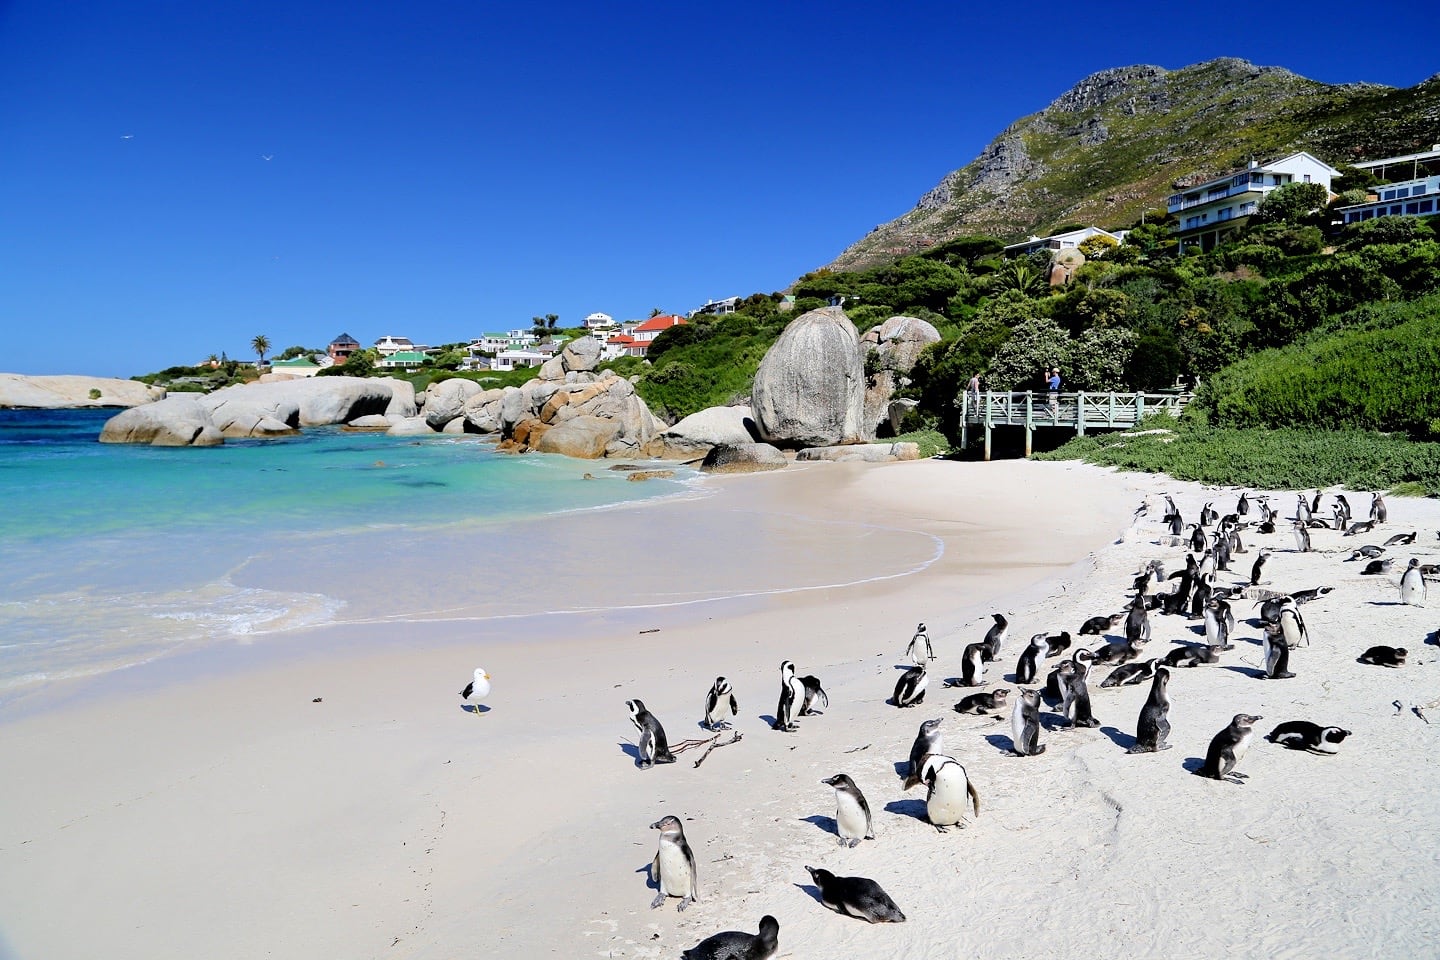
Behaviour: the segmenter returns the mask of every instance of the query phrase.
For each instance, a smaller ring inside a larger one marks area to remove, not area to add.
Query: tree
[[[654,318],[654,317],[662,315],[664,311],[659,307],[653,307],[649,314],[649,318]]]
[[[558,314],[551,313],[546,315],[545,316],[545,324],[547,331],[553,332],[556,328],[559,320]]]
[[[266,336],[262,334],[254,337],[251,342],[251,347],[257,355],[259,359],[259,366],[264,366],[265,358],[265,354],[269,351],[271,346],[270,342]]]
[[[1099,233],[1088,238],[1079,244],[1077,248],[1082,255],[1091,260],[1104,258],[1114,249],[1119,246],[1119,241]]]
[[[1010,337],[998,351],[990,368],[991,389],[1008,390],[1026,389],[1032,384],[1038,385],[1044,370],[1058,366],[1068,377],[1073,369],[1072,357],[1073,345],[1067,331],[1049,318],[1035,317],[1013,326]]]
[[[1017,259],[1008,261],[990,276],[992,288],[998,292],[1005,291],[1015,291],[1027,297],[1038,296],[1047,290],[1043,274],[1026,260]]]
[[[1318,183],[1291,183],[1275,188],[1262,199],[1252,222],[1257,224],[1272,223],[1289,223],[1299,225],[1313,225],[1316,213],[1324,208],[1328,200],[1327,188]]]

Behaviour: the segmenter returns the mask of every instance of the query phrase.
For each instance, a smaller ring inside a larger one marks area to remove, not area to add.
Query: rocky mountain
[[[1279,69],[1227,57],[1171,71],[1157,66],[1126,66],[1090,75],[1038,113],[1017,120],[995,138],[975,160],[948,175],[921,198],[914,209],[852,244],[829,267],[839,270],[864,269],[966,234],[989,233],[1013,242],[1072,222],[1119,228],[1132,224],[1145,210],[1160,207],[1174,190],[1241,167],[1251,159],[1266,161],[1302,148],[1334,165],[1423,150],[1440,141],[1440,73],[1405,90],[1373,84],[1328,85]]]

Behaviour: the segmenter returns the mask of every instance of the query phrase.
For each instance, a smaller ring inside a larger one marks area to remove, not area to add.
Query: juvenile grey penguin
[[[803,695],[798,716],[821,715],[821,711],[815,709],[813,705],[819,701],[827,710],[829,707],[828,696],[822,687],[819,679],[811,674],[800,678],[803,689]]]
[[[986,715],[992,710],[1002,710],[1006,707],[1009,691],[1003,687],[989,692],[982,692],[969,695],[963,698],[955,704],[954,708],[956,712],[969,714]]]
[[[907,790],[919,783],[924,759],[931,754],[940,753],[942,749],[942,735],[939,729],[943,718],[934,718],[923,722],[920,726],[915,740],[912,745],[909,758],[910,766],[902,788]]]
[[[1252,567],[1250,581],[1250,586],[1255,586],[1259,584],[1265,562],[1267,561],[1271,553],[1270,549],[1266,548],[1260,551]]]
[[[796,714],[804,699],[805,693],[804,685],[796,675],[794,663],[786,659],[781,665],[781,688],[774,721],[772,725],[773,729],[784,732],[795,732],[798,728],[795,722]]]
[[[1048,650],[1048,641],[1045,633],[1033,635],[1028,645],[1022,652],[1017,662],[1015,673],[1015,683],[1023,685],[1029,685],[1035,682],[1038,671],[1038,662],[1045,657]]]
[[[983,658],[985,662],[993,661],[998,657],[1002,644],[1008,635],[1008,620],[1001,614],[996,612],[992,616],[994,623],[987,632],[983,641]]]
[[[1136,743],[1129,748],[1128,753],[1156,752],[1170,749],[1171,745],[1166,742],[1171,729],[1168,717],[1170,702],[1168,695],[1169,670],[1160,666],[1155,672],[1148,698],[1140,713],[1137,724]]]
[[[1096,727],[1100,725],[1091,712],[1091,704],[1087,682],[1089,663],[1078,654],[1061,665],[1061,682],[1063,694],[1062,712],[1071,727]]]
[[[861,877],[837,877],[828,870],[805,866],[819,891],[822,904],[843,915],[855,917],[871,923],[894,922],[904,922],[906,918],[894,902],[874,880]]]
[[[962,685],[968,687],[985,685],[984,674],[984,653],[985,645],[981,643],[973,643],[966,646],[962,661]]]
[[[1296,675],[1288,670],[1289,646],[1284,637],[1282,628],[1279,624],[1272,626],[1267,625],[1263,630],[1262,644],[1265,667],[1265,679],[1285,679],[1292,678]]]
[[[1370,517],[1372,522],[1377,523],[1385,523],[1388,517],[1388,512],[1383,497],[1379,492],[1372,495],[1372,501],[1370,507]]]
[[[947,832],[950,826],[963,826],[967,808],[973,806],[974,815],[978,818],[980,811],[980,796],[963,765],[953,758],[945,755],[932,755],[926,759],[922,769],[922,779],[927,785],[928,791],[926,803],[927,817],[938,832]]]
[[[1311,552],[1311,541],[1308,526],[1297,519],[1293,526],[1293,530],[1297,552]]]
[[[712,935],[682,954],[682,960],[770,960],[778,953],[779,922],[772,915],[765,915],[760,919],[758,935],[737,931],[726,931]]]
[[[1411,558],[1406,570],[1402,575],[1399,586],[1400,601],[1404,604],[1423,607],[1426,599],[1427,590],[1425,581],[1419,567],[1419,559]]]
[[[646,708],[641,700],[633,699],[625,701],[632,721],[640,734],[638,749],[638,766],[642,769],[648,769],[656,763],[673,763],[676,759],[669,749],[667,739],[662,725]]]
[[[1310,721],[1297,720],[1284,722],[1278,725],[1267,735],[1266,739],[1295,750],[1303,750],[1322,755],[1333,755],[1337,753],[1339,744],[1351,735],[1350,731],[1334,726],[1323,727]]]
[[[928,661],[936,660],[925,623],[921,622],[917,626],[916,631],[907,647],[905,657],[916,665],[922,665]]]
[[[905,708],[912,707],[924,701],[928,679],[927,666],[923,664],[908,669],[899,678],[894,689],[892,701],[896,707]]]
[[[1253,724],[1264,717],[1258,715],[1236,714],[1228,726],[1215,735],[1210,744],[1203,766],[1197,771],[1198,775],[1214,779],[1237,782],[1247,776],[1234,770],[1247,751],[1253,736]]]
[[[1039,711],[1040,693],[1038,689],[1020,691],[1014,703],[1011,716],[1012,738],[1013,752],[1018,756],[1036,756],[1043,753],[1046,747],[1039,742],[1040,726]]]
[[[658,849],[651,866],[651,877],[658,883],[659,891],[651,904],[652,909],[660,907],[668,896],[681,898],[676,911],[683,911],[691,903],[699,901],[695,858],[687,842],[679,819],[673,816],[667,816],[649,826],[660,831]]]
[[[1406,648],[1399,648],[1383,645],[1369,647],[1356,661],[1364,664],[1398,668],[1406,663],[1408,653]]]
[[[705,716],[702,726],[712,731],[717,730],[728,729],[731,725],[726,718],[738,716],[738,705],[729,681],[723,676],[717,678],[707,694],[705,706]]]
[[[863,794],[848,775],[841,773],[820,781],[835,790],[837,802],[836,827],[840,845],[852,848],[858,846],[862,839],[874,839],[871,811]]]

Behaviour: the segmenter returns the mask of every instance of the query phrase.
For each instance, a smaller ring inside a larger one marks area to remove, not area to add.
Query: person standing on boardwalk
[[[1047,385],[1049,393],[1049,406],[1052,417],[1058,417],[1058,398],[1061,385],[1061,378],[1058,368],[1051,368],[1047,380]]]
[[[971,410],[978,414],[980,407],[980,373],[977,372],[970,380],[968,384],[967,389]]]

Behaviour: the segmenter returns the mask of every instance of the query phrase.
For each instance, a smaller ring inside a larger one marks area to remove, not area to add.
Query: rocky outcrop
[[[477,382],[462,378],[453,378],[430,384],[425,393],[425,400],[422,407],[425,420],[434,430],[440,430],[450,422],[462,416],[470,399],[484,391]]]
[[[894,401],[894,394],[909,383],[909,375],[924,348],[941,340],[940,332],[927,321],[915,317],[895,316],[865,333],[860,342],[866,356],[867,381],[864,405],[866,426],[872,436],[881,423],[888,423],[892,431],[897,428],[906,411],[905,401]]]
[[[531,448],[539,452],[559,454],[576,458],[595,459],[604,456],[610,443],[621,430],[621,425],[614,420],[590,415],[575,415],[545,430]]]
[[[680,456],[688,452],[697,454],[720,444],[739,444],[756,442],[758,433],[750,406],[737,406],[707,408],[684,418],[662,432],[662,436],[668,451]]]
[[[162,388],[130,380],[70,375],[40,376],[0,373],[0,408],[55,409],[101,407],[133,407],[158,401],[166,397],[166,391]]]
[[[919,459],[919,445],[911,442],[898,442],[896,443],[878,443],[809,448],[799,451],[796,456],[797,461],[849,461],[880,462]]]
[[[779,445],[798,447],[860,442],[868,437],[864,419],[865,374],[856,328],[838,306],[810,311],[790,323],[765,355],[756,374],[750,400],[760,439]]]
[[[703,472],[722,474],[755,472],[777,469],[787,466],[789,461],[779,449],[769,444],[762,443],[718,444],[705,457],[700,467]]]
[[[123,411],[106,423],[100,435],[101,442],[148,443],[159,445],[202,445],[220,442],[220,438],[271,436],[293,433],[300,427],[344,423],[408,406],[413,415],[413,403],[393,379],[331,377],[236,385],[205,395],[173,395],[148,405]]]
[[[211,446],[223,443],[223,435],[210,419],[209,411],[201,402],[201,397],[190,395],[175,395],[154,403],[131,408],[111,419],[104,425],[99,437],[100,442],[148,444],[156,446]]]

